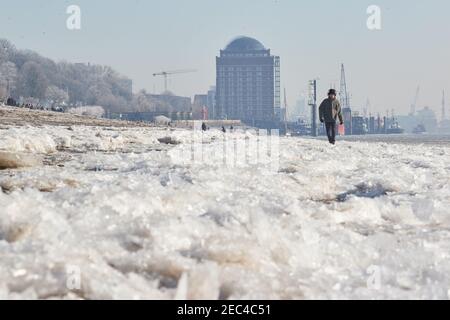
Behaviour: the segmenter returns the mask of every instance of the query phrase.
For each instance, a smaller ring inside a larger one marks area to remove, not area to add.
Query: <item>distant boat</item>
[[[398,122],[395,117],[393,117],[392,122],[392,124],[386,130],[386,134],[401,134],[405,133],[405,129],[401,128]]]
[[[403,134],[405,133],[405,129],[401,128],[390,128],[388,129],[387,130],[387,134]]]
[[[401,134],[405,133],[405,129],[401,128],[398,123],[396,123],[391,126],[391,127],[387,129],[386,133],[389,134]]]
[[[422,124],[420,124],[414,128],[413,131],[414,134],[421,134],[426,133],[426,129],[424,125]]]

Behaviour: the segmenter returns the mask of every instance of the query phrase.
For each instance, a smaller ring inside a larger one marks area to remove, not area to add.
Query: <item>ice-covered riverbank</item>
[[[332,298],[448,298],[450,283],[450,148],[445,146],[350,142],[342,142],[334,149],[323,141],[279,138],[279,170],[275,171],[266,163],[227,167],[220,164],[179,161],[180,152],[192,147],[193,134],[186,130],[169,131],[165,129],[31,126],[27,127],[6,127],[0,131],[0,152],[37,155],[42,161],[31,168],[0,170],[0,298],[85,298],[89,299],[134,298],[150,299],[171,298],[289,299]],[[203,138],[204,151],[214,153],[223,153],[222,132],[210,130]],[[239,140],[249,139],[247,133],[228,134]],[[71,290],[79,284],[80,290]]]

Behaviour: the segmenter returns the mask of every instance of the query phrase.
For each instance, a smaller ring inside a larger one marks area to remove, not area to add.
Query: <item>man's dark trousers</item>
[[[335,144],[336,140],[336,122],[325,122],[326,130],[329,142],[332,144]]]

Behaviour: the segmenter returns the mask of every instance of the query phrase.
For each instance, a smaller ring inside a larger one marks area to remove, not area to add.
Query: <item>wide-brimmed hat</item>
[[[335,95],[336,97],[337,93],[335,89],[330,89],[328,93],[328,95]]]

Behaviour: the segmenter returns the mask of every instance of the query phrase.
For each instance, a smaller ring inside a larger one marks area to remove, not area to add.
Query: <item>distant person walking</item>
[[[319,115],[321,123],[325,123],[326,129],[327,134],[329,142],[334,145],[336,142],[336,122],[338,118],[340,125],[344,125],[341,107],[340,103],[337,98],[336,90],[330,89],[328,93],[328,98],[324,100],[321,104],[319,108]]]
[[[205,131],[203,132],[207,131],[207,128],[206,123],[203,122],[202,125],[202,131]]]

